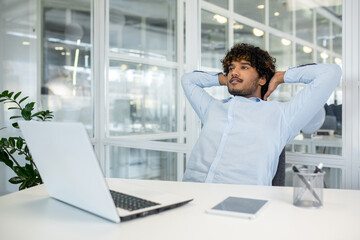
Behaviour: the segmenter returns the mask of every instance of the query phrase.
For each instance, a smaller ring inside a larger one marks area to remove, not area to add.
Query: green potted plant
[[[10,178],[9,182],[13,184],[20,184],[19,190],[42,184],[42,180],[24,139],[17,135],[16,137],[0,138],[0,162],[3,162],[7,166],[12,169],[16,176]],[[15,114],[9,118],[10,120],[15,119],[47,121],[53,118],[52,112],[48,110],[35,112],[33,113],[35,102],[26,103],[23,107],[24,101],[29,97],[27,96],[20,99],[21,92],[16,93],[5,90],[0,95],[0,102],[4,102],[4,104],[9,104],[8,110],[14,110]],[[16,159],[16,155],[24,157],[25,161],[25,165],[22,167]],[[19,129],[18,123],[13,121],[12,125],[14,128]],[[0,131],[4,129],[6,127],[1,127]]]

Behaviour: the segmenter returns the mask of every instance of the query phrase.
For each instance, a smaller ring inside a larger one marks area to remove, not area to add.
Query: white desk
[[[292,239],[337,239],[356,240],[360,239],[360,191],[350,190],[340,190],[324,189],[324,207],[320,209],[303,209],[292,205],[292,197],[293,189],[288,187],[274,187],[212,184],[154,181],[109,179],[109,184],[113,185],[117,181],[132,181],[153,188],[191,195],[196,199],[187,205],[158,214],[118,224],[113,223],[60,202],[49,198],[44,187],[41,186],[0,197],[0,240],[25,239],[124,239],[128,240],[135,239],[218,239]],[[230,195],[235,196],[270,199],[272,203],[254,220],[206,214],[205,211]]]

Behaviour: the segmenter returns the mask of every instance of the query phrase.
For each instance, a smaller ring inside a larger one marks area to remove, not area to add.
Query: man
[[[233,47],[222,60],[224,75],[196,72],[185,74],[182,78],[182,84],[186,96],[202,122],[203,126],[200,136],[190,156],[183,180],[189,181],[262,185],[270,185],[277,168],[279,155],[286,144],[292,140],[299,132],[321,109],[338,84],[341,77],[341,69],[335,64],[315,64],[290,68],[286,71],[275,72],[275,60],[267,52],[248,44],[238,44]],[[269,95],[276,89],[278,85],[284,83],[306,83],[306,87],[288,102],[284,103],[273,101],[266,101]],[[234,96],[224,100],[217,100],[210,96],[203,88],[220,85],[227,85],[229,93]]]

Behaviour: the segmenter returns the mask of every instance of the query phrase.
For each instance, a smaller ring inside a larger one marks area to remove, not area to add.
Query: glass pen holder
[[[306,208],[319,208],[323,206],[323,199],[324,177],[325,173],[324,171],[316,173],[310,171],[306,169],[300,169],[299,172],[293,172],[293,184],[294,188],[293,197],[293,205]]]

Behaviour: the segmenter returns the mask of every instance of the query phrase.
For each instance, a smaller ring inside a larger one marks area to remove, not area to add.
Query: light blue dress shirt
[[[203,124],[203,128],[190,156],[183,179],[184,181],[260,185],[270,185],[277,169],[279,155],[286,144],[299,134],[299,132],[313,117],[322,108],[333,91],[339,83],[341,76],[341,68],[334,64],[320,64],[289,68],[286,72],[284,78],[284,83],[304,83],[308,85],[288,102],[266,101],[255,98],[247,98],[239,96],[231,97],[225,100],[218,100],[209,95],[204,89],[205,87],[219,86],[218,75],[204,72],[195,72],[184,74],[182,78],[182,85],[186,96]]]

